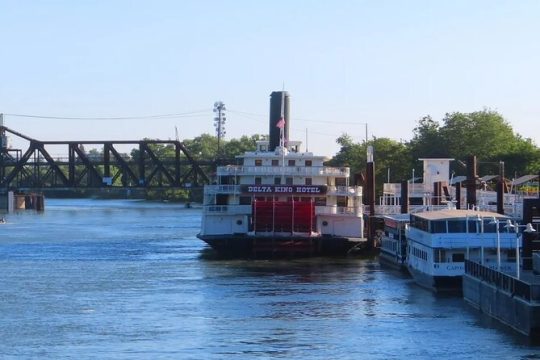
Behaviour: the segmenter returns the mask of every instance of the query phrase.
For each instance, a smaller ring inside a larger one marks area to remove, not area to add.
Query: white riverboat
[[[410,220],[410,214],[396,214],[394,215],[388,215],[383,217],[384,223],[384,228],[381,239],[379,258],[381,264],[389,266],[393,268],[405,271],[407,270],[406,257],[407,259],[407,240],[405,232]]]
[[[270,137],[268,141],[258,141],[255,150],[237,157],[237,165],[217,167],[216,184],[205,186],[201,230],[197,236],[222,254],[264,257],[278,255],[309,256],[346,254],[365,245],[362,197],[362,188],[350,185],[350,170],[346,167],[337,168],[323,165],[328,158],[301,150],[301,141],[288,141],[288,95],[283,92],[274,92],[271,96],[270,123]]]
[[[422,286],[437,291],[461,291],[465,259],[478,262],[491,269],[497,269],[504,272],[515,272],[516,260],[516,248],[518,240],[515,233],[509,224],[510,218],[497,213],[484,211],[449,209],[412,214],[406,233],[408,244],[407,265],[409,271],[417,283]]]

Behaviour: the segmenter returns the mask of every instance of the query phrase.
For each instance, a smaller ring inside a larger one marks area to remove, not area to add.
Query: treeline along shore
[[[456,112],[448,113],[438,122],[430,116],[425,116],[416,121],[411,140],[394,140],[389,138],[372,136],[367,141],[355,142],[350,134],[344,133],[335,140],[340,146],[340,150],[328,161],[327,166],[350,167],[359,184],[366,167],[366,155],[367,146],[372,146],[374,150],[376,183],[378,191],[382,191],[382,183],[390,181],[397,182],[422,174],[422,163],[419,158],[453,158],[450,171],[456,176],[466,174],[466,169],[463,165],[467,156],[474,155],[478,158],[478,174],[498,174],[502,163],[507,178],[512,178],[527,174],[536,174],[540,169],[540,149],[532,140],[514,132],[509,122],[499,112],[488,109],[469,113]],[[265,139],[265,135],[242,136],[238,139],[222,140],[218,143],[217,137],[207,134],[203,134],[195,138],[183,140],[184,144],[211,179],[217,165],[235,164],[235,156],[256,149],[256,141]],[[152,200],[161,200],[185,202],[199,202],[202,195],[202,189],[185,187],[165,189],[77,189],[57,191],[47,189],[46,196],[54,197],[142,198]],[[152,151],[164,158],[175,156],[175,148],[168,145],[152,144]],[[103,149],[90,149],[87,153],[89,157],[96,159],[103,157]],[[124,154],[125,158],[137,161],[139,154],[139,149],[133,149],[130,154]]]

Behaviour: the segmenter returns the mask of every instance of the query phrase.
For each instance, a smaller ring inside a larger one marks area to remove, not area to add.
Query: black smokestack
[[[407,182],[406,180],[401,182],[401,213],[405,214],[409,212],[409,199],[408,184],[408,180]]]
[[[283,114],[285,122],[284,130],[284,134],[285,144],[289,139],[289,125],[290,121],[289,112],[289,100],[290,98],[288,92],[282,91],[271,92],[270,107],[269,130],[269,151],[274,151],[276,147],[280,146],[280,129],[276,126],[281,118],[282,105],[282,101],[284,101]]]
[[[467,208],[469,209],[477,205],[476,192],[476,180],[478,176],[476,171],[477,167],[477,163],[476,156],[471,155],[467,157]]]

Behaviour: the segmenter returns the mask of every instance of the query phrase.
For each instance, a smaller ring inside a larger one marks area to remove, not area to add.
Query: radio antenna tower
[[[214,104],[214,108],[213,110],[216,115],[214,119],[214,125],[216,129],[216,135],[218,140],[217,147],[217,157],[220,153],[220,148],[221,138],[224,137],[226,133],[225,128],[225,124],[226,120],[225,113],[226,108],[224,103],[221,101],[216,101]]]

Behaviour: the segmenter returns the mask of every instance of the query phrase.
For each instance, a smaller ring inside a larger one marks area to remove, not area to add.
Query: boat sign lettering
[[[446,268],[447,270],[452,271],[453,271],[457,270],[464,271],[464,266],[462,265],[447,265]]]
[[[269,186],[249,186],[248,188],[248,192],[259,193],[270,193],[272,192],[272,188]]]
[[[243,193],[257,193],[280,194],[325,194],[327,189],[326,186],[287,186],[259,185],[242,185],[241,189]]]

